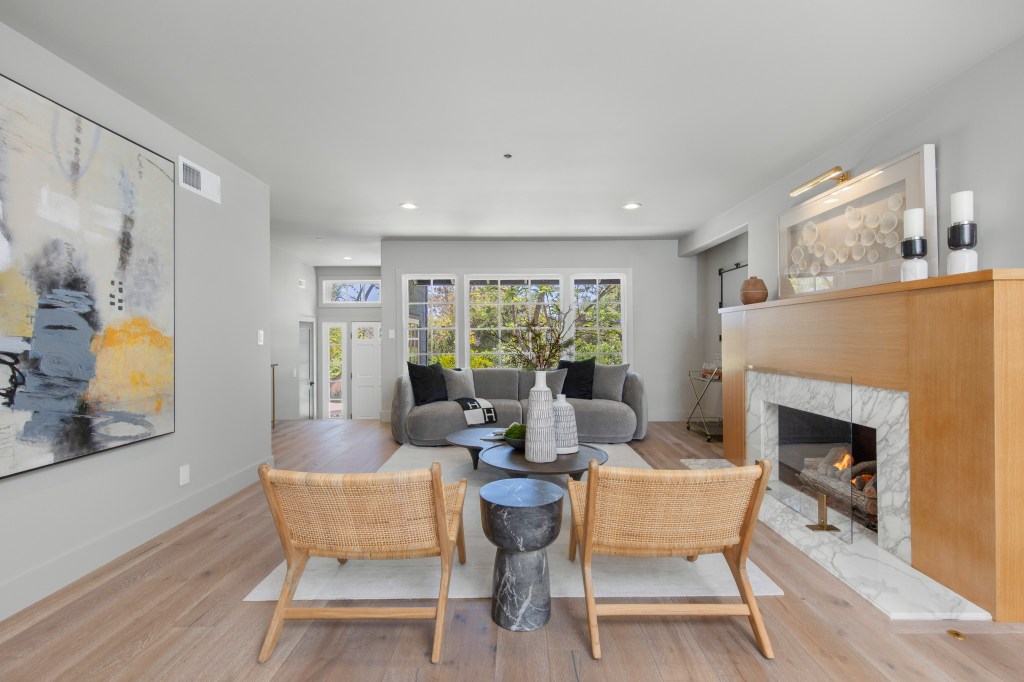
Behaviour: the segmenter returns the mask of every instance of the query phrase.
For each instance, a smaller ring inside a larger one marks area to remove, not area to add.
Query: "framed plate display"
[[[903,211],[909,208],[925,208],[925,236],[930,246],[927,258],[930,272],[938,273],[938,258],[935,158],[935,146],[930,144],[860,175],[783,213],[779,219],[779,297],[786,298],[828,290],[839,290],[899,281],[902,261],[899,249],[903,236]]]

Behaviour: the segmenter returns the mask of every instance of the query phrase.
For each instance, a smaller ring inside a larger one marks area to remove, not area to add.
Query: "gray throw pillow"
[[[629,368],[629,364],[610,366],[597,364],[594,369],[593,388],[593,398],[622,402],[623,387],[626,375]]]
[[[545,377],[548,388],[551,390],[553,396],[561,393],[567,373],[566,369],[548,370]],[[528,399],[530,391],[535,384],[535,371],[521,370],[519,374],[519,392],[518,394],[520,399]]]
[[[475,391],[474,380],[472,371],[443,368],[443,374],[449,401],[461,398],[476,398]]]

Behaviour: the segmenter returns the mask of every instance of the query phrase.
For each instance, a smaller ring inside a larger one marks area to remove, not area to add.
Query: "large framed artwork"
[[[172,432],[174,424],[174,163],[6,78],[0,76],[0,478]]]
[[[909,208],[924,208],[924,235],[928,243],[927,259],[931,273],[938,273],[938,259],[935,154],[935,146],[929,144],[862,174],[790,209],[779,217],[779,296],[785,298],[826,290],[845,289],[899,281],[901,264],[900,243],[903,238],[903,211]]]

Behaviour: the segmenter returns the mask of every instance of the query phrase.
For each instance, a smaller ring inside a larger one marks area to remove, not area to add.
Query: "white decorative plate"
[[[804,250],[799,246],[794,246],[791,252],[791,259],[793,263],[798,263],[803,260],[804,256]]]
[[[878,260],[879,256],[877,249],[872,248],[867,251],[867,258],[870,263],[874,263]]]
[[[816,262],[812,262],[809,268],[809,273],[813,276],[817,276],[820,272],[821,266],[819,262],[815,261]]]
[[[855,230],[848,230],[844,236],[844,243],[847,247],[851,247],[858,242],[859,237],[859,233]]]
[[[869,210],[865,216],[865,225],[869,228],[874,229],[878,227],[880,222],[880,215],[877,211],[873,210]]]
[[[886,234],[893,231],[898,224],[899,220],[897,214],[891,211],[887,211],[882,215],[880,223],[882,232]]]
[[[903,203],[903,197],[901,193],[895,193],[889,197],[887,201],[887,205],[891,211],[898,211],[902,207]]]
[[[837,252],[831,248],[827,248],[824,253],[824,263],[826,266],[830,266],[834,265],[837,261]]]
[[[863,219],[863,212],[858,208],[851,206],[847,206],[845,213],[848,227],[853,228],[859,227]]]
[[[852,247],[851,251],[851,255],[854,261],[858,261],[862,259],[865,253],[865,248],[863,244],[857,243]]]
[[[811,245],[817,240],[818,234],[817,225],[812,221],[807,221],[802,228],[802,232],[803,240],[806,245]]]
[[[850,251],[848,247],[844,246],[837,250],[836,254],[837,262],[841,264],[845,263],[848,259],[850,255]]]
[[[819,258],[822,257],[825,252],[826,248],[823,242],[819,241],[814,244],[813,251],[815,256]]]
[[[861,231],[860,236],[860,243],[866,246],[873,244],[875,240],[875,232],[867,228],[866,228]]]

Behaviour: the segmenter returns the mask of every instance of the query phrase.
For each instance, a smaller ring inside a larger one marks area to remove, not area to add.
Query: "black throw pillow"
[[[568,369],[562,389],[567,398],[592,399],[595,364],[595,358],[573,362],[566,360],[559,360],[558,369]]]
[[[407,362],[409,375],[415,402],[417,406],[440,401],[446,401],[448,398],[442,366],[438,363],[426,366]]]

